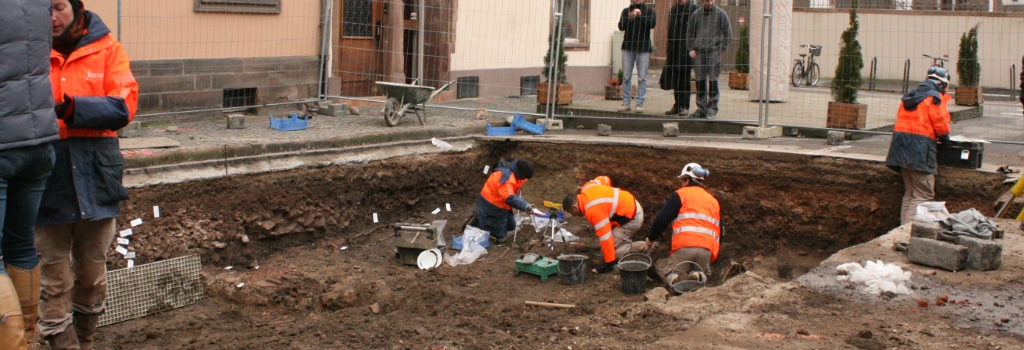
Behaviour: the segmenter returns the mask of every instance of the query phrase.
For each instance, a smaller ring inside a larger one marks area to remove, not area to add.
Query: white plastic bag
[[[473,263],[482,255],[487,253],[487,249],[483,247],[475,241],[466,237],[464,240],[463,248],[459,253],[452,255],[445,254],[445,259],[449,264],[451,266],[455,266]]]
[[[916,209],[914,220],[928,222],[943,221],[949,218],[950,215],[945,206],[945,202],[923,202],[918,205]]]

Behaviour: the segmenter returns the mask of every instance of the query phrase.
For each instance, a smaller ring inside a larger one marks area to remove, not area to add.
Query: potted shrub
[[[957,64],[958,85],[955,91],[955,103],[958,105],[980,105],[982,102],[982,89],[980,85],[980,76],[981,68],[977,58],[978,50],[978,44],[977,39],[978,25],[974,25],[967,33],[963,34],[960,40],[959,52]]]
[[[568,58],[564,50],[564,37],[559,35],[552,31],[549,40],[548,52],[544,55],[544,67],[542,71],[542,75],[546,80],[552,65],[552,58],[557,66],[556,86],[554,96],[554,105],[569,105],[572,101],[572,85],[567,82],[566,73],[566,66]],[[548,104],[548,91],[551,81],[546,81],[538,84],[537,100],[539,104]],[[552,40],[558,40],[557,44],[553,53],[550,45]]]
[[[731,89],[744,90],[748,90],[749,56],[749,26],[743,25],[740,29],[740,38],[735,60],[736,67],[736,71],[729,74],[729,86]]]
[[[605,88],[605,100],[622,100],[621,87],[623,71],[620,68],[616,77],[610,79],[607,86]]]
[[[834,101],[830,101],[828,105],[827,120],[826,126],[830,128],[861,129],[865,127],[867,105],[857,103],[857,94],[862,80],[861,73],[863,66],[863,59],[860,45],[857,39],[859,24],[856,13],[857,1],[855,0],[851,9],[849,27],[841,34],[841,48],[839,52],[839,57],[834,79],[831,83],[830,90]]]

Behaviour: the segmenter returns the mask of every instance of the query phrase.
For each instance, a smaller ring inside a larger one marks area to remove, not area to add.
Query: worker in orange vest
[[[643,208],[633,195],[627,191],[612,187],[603,183],[611,184],[610,177],[600,176],[594,180],[589,182],[579,189],[576,194],[567,195],[563,201],[563,207],[570,213],[578,213],[586,218],[594,228],[602,251],[604,265],[593,271],[599,273],[616,272],[618,259],[625,254],[644,251],[647,246],[645,242],[633,242],[631,237],[641,226],[643,222]]]
[[[693,280],[705,281],[710,271],[710,263],[716,260],[719,254],[720,242],[724,229],[720,214],[720,206],[718,200],[705,189],[703,182],[709,175],[709,171],[696,163],[688,163],[677,177],[682,179],[682,186],[671,194],[659,212],[647,236],[647,244],[658,238],[671,223],[672,230],[670,254],[668,258],[658,260],[655,265],[657,273],[670,287],[683,277]],[[696,271],[693,263],[699,266],[700,272]]]
[[[517,224],[512,209],[514,208],[522,211],[533,212],[533,207],[519,195],[522,186],[532,177],[534,170],[534,164],[527,160],[517,160],[510,162],[501,162],[494,166],[477,199],[476,205],[473,212],[475,217],[469,224],[489,232],[492,239],[499,243],[504,243],[508,236],[508,231],[515,230]]]

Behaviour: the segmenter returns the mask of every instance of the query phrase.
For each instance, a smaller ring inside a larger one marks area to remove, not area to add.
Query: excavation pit
[[[559,142],[478,142],[470,149],[132,188],[122,218],[148,217],[145,224],[135,228],[132,243],[139,264],[198,253],[202,258],[207,297],[200,304],[100,329],[101,342],[128,348],[411,348],[485,349],[496,348],[629,348],[675,344],[671,332],[683,333],[707,314],[682,315],[644,301],[646,297],[623,294],[619,275],[586,273],[586,284],[573,285],[515,277],[515,258],[529,252],[554,257],[562,253],[601,257],[596,238],[582,217],[570,217],[565,227],[581,237],[581,244],[545,244],[532,228],[521,229],[515,243],[493,246],[474,264],[423,271],[395,259],[392,223],[448,220],[443,236],[460,235],[485,176],[482,169],[502,159],[531,159],[537,164],[534,177],[524,187],[524,197],[536,206],[545,200],[557,202],[578,185],[598,175],[610,175],[615,186],[631,191],[649,214],[641,234],[646,232],[663,202],[680,184],[676,178],[683,164],[696,161],[712,172],[706,184],[721,203],[725,230],[720,257],[713,265],[708,287],[673,299],[686,298],[720,288],[727,278],[748,271],[781,284],[795,279],[841,249],[872,240],[899,226],[899,207],[904,188],[900,176],[878,162],[795,154],[692,147],[660,147]],[[941,169],[935,191],[951,212],[976,208],[990,215],[993,201],[1005,190],[1000,176],[962,169]],[[568,309],[527,306],[525,300],[576,306]],[[661,250],[650,253],[655,260],[666,256],[667,235],[661,236]],[[832,297],[814,294],[812,304],[835,304]],[[107,260],[111,269],[125,267],[119,253]],[[647,290],[662,286],[659,280],[649,279]],[[160,206],[161,218],[152,218],[152,206]]]

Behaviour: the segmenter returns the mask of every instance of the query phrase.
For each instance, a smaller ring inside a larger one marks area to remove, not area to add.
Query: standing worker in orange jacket
[[[138,85],[131,72],[128,59],[120,43],[110,35],[110,31],[98,15],[86,10],[81,0],[52,0],[53,9],[51,13],[53,45],[50,55],[50,76],[59,124],[60,140],[55,142],[56,164],[44,191],[36,228],[36,243],[41,263],[41,295],[39,333],[55,349],[93,349],[93,338],[100,316],[104,312],[107,288],[106,273],[106,254],[112,244],[117,228],[115,220],[120,214],[120,202],[128,198],[128,193],[122,184],[124,160],[120,152],[116,130],[128,124],[135,114],[138,96]]]
[[[682,186],[670,195],[662,207],[650,229],[647,240],[648,244],[659,237],[670,223],[672,228],[670,257],[656,261],[656,272],[670,288],[682,274],[693,280],[704,280],[710,271],[710,263],[716,260],[719,254],[721,238],[725,230],[721,220],[719,201],[705,189],[703,182],[710,173],[696,163],[688,163],[677,177],[682,179]],[[701,276],[692,270],[694,265],[686,262],[695,262],[706,276]]]
[[[604,262],[603,266],[594,271],[600,273],[612,272],[616,270],[618,259],[626,254],[643,251],[648,246],[643,242],[632,242],[632,236],[643,224],[643,208],[630,192],[602,184],[611,182],[607,176],[601,176],[589,182],[576,193],[566,196],[562,204],[566,210],[573,209],[570,213],[579,213],[585,217],[594,228],[601,247]]]
[[[937,142],[948,143],[950,130],[950,115],[946,105],[952,98],[946,92],[950,76],[944,68],[930,67],[927,79],[916,88],[903,96],[898,112],[885,165],[902,174],[905,186],[905,191],[901,207],[901,225],[913,221],[917,207],[920,203],[932,200],[934,196],[934,175],[937,171]]]
[[[534,164],[527,160],[519,160],[511,162],[499,162],[492,170],[479,195],[474,210],[474,218],[470,224],[489,232],[491,237],[498,243],[504,243],[508,237],[508,231],[514,230],[517,224],[512,210],[513,208],[524,211],[531,212],[534,208],[519,195],[522,186],[532,177],[534,170]]]

